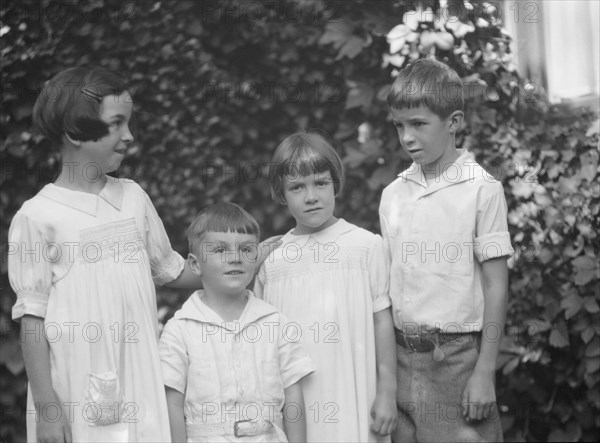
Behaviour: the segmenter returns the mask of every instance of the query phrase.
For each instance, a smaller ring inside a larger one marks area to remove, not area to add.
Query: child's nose
[[[305,201],[307,202],[311,202],[316,200],[316,194],[312,188],[308,186],[307,191],[305,197]]]
[[[129,143],[133,141],[134,139],[134,138],[128,126],[125,129],[125,130],[122,135],[121,140],[125,143]]]
[[[405,144],[409,144],[413,142],[414,141],[414,137],[412,133],[409,131],[405,130],[402,135],[401,138],[403,143]]]
[[[226,254],[226,258],[228,263],[237,263],[241,262],[241,259],[239,251],[228,251]]]

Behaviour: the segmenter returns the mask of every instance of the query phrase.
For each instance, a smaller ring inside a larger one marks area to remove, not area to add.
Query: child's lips
[[[307,213],[311,214],[316,212],[322,209],[322,208],[318,207],[320,208],[312,208],[305,211],[305,213]]]
[[[244,274],[244,271],[238,270],[233,270],[225,272],[226,275],[240,275]]]

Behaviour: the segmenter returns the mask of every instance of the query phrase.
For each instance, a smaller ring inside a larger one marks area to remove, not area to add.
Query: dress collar
[[[322,230],[312,234],[296,235],[292,234],[293,229],[284,235],[281,240],[283,244],[295,242],[297,244],[301,247],[308,242],[311,237],[315,239],[316,242],[323,243],[333,242],[336,240],[343,234],[356,229],[356,226],[349,223],[342,218],[339,218],[334,224]]]
[[[86,192],[67,189],[53,184],[48,184],[40,191],[40,195],[70,208],[86,213],[93,216],[97,215],[99,199],[102,199],[108,203],[120,212],[123,199],[123,179],[107,176],[107,181],[99,194],[95,194]]]
[[[246,305],[239,319],[231,322],[226,322],[213,310],[202,301],[204,294],[204,290],[196,290],[183,305],[182,308],[175,313],[174,318],[195,320],[200,322],[213,324],[219,327],[238,332],[242,331],[246,326],[257,321],[265,316],[277,313],[277,309],[273,306],[255,297],[252,291],[247,290],[248,300]]]

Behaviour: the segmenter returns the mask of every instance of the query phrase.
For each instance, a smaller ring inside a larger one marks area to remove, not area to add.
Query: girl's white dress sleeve
[[[17,301],[13,307],[12,314],[12,319],[18,319],[26,315],[30,315],[43,318],[46,316],[46,312],[50,290],[52,283],[51,250],[39,229],[29,218],[17,212],[13,219],[9,231],[9,244],[8,265],[9,281],[17,296]]]
[[[151,269],[153,279],[156,284],[163,285],[174,280],[180,275],[184,268],[185,261],[182,256],[172,249],[170,242],[161,220],[148,195],[143,191],[145,202],[145,217],[147,244],[147,248]]]

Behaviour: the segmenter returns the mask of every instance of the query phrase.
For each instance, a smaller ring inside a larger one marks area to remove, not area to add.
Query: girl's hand
[[[374,421],[371,427],[372,431],[381,435],[390,435],[396,426],[397,416],[397,412],[395,396],[395,392],[387,393],[377,395],[373,404],[371,411],[371,415]]]
[[[276,249],[281,245],[281,241],[282,235],[274,236],[267,239],[260,243],[258,247],[257,265],[256,267],[257,271],[271,252]]]
[[[54,417],[50,417],[46,414],[49,410],[53,414],[57,412],[55,407],[44,407],[39,408],[38,415],[39,420],[36,426],[37,442],[42,443],[71,443],[72,441],[71,430],[66,415],[60,407],[59,412],[61,415],[59,421]],[[57,406],[59,403],[55,403]]]

